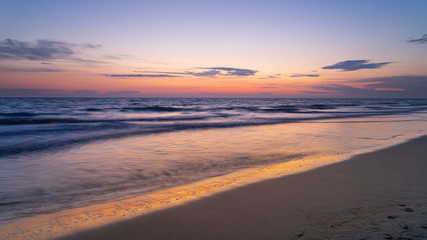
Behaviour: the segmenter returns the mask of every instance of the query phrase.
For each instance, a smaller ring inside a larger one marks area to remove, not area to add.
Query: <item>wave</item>
[[[57,124],[72,123],[76,124],[85,123],[100,123],[123,122],[148,122],[171,121],[183,121],[200,120],[204,120],[214,116],[167,116],[165,117],[159,117],[137,118],[124,118],[102,119],[96,119],[86,118],[88,119],[80,118],[16,118],[0,119],[0,125],[12,125],[35,124],[41,124],[39,125],[48,124]],[[225,117],[233,115],[230,114],[217,114],[217,116]]]
[[[238,127],[288,123],[311,120],[340,119],[354,117],[369,116],[365,113],[363,114],[344,114],[340,116],[336,115],[332,116],[302,117],[290,119],[291,118],[283,118],[257,117],[243,121],[236,118],[234,121],[206,122],[201,121],[197,122],[172,122],[172,124],[163,123],[149,124],[144,124],[135,120],[123,122],[121,121],[111,121],[105,125],[105,123],[92,125],[90,124],[77,125],[69,124],[46,128],[40,128],[22,131],[18,129],[14,131],[4,131],[2,136],[17,137],[21,135],[33,136],[37,136],[38,140],[22,140],[18,142],[14,140],[0,142],[0,157],[5,157],[13,155],[56,150],[60,150],[95,141],[127,137],[137,135],[161,133],[188,130]],[[379,115],[376,113],[370,113],[371,116]]]
[[[323,109],[321,110],[330,109],[336,109],[336,106],[327,105],[319,104],[315,104],[308,107],[311,109]]]
[[[300,108],[293,106],[275,106],[277,107],[263,108],[259,108],[258,111],[265,112],[281,112],[288,113],[297,112],[301,109]]]
[[[427,99],[418,100],[408,99],[404,100],[354,99],[286,99],[273,100],[269,99],[88,99],[27,99],[0,99],[1,103],[0,108],[0,156],[7,156],[29,152],[40,151],[46,151],[104,139],[108,139],[140,134],[145,134],[207,128],[221,128],[294,122],[300,121],[375,116],[397,114],[408,114],[414,112],[427,110]]]
[[[95,108],[88,108],[84,109],[84,111],[93,112],[101,112],[105,111],[105,109]]]
[[[175,107],[171,107],[155,106],[148,106],[146,107],[127,107],[121,108],[121,111],[125,112],[128,111],[143,111],[160,112],[173,112],[191,110],[189,109]]]
[[[14,112],[10,113],[0,113],[0,116],[5,117],[33,117],[38,115],[38,114],[26,112]]]

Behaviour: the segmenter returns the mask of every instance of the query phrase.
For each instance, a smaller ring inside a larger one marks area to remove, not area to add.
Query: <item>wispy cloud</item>
[[[352,83],[364,84],[364,87],[357,87],[351,86],[352,82],[348,85],[340,84],[333,84],[314,86],[315,90],[320,90],[320,92],[314,91],[310,93],[314,94],[324,92],[335,93],[338,95],[348,97],[412,97],[423,98],[427,97],[427,92],[424,90],[427,89],[427,76],[390,76],[392,77],[370,78],[357,80]],[[304,91],[308,94],[310,92]]]
[[[322,95],[326,94],[330,94],[334,92],[326,91],[301,91],[299,92],[305,93],[318,95],[320,94]]]
[[[111,77],[126,78],[132,77],[139,78],[171,78],[182,77],[180,76],[173,75],[167,74],[103,74],[103,76]]]
[[[257,70],[247,69],[236,68],[224,67],[210,67],[208,68],[199,68],[202,69],[209,69],[212,71],[219,71],[215,74],[217,75],[234,76],[251,76],[256,74]]]
[[[134,71],[136,72],[140,72],[144,74],[104,74],[104,76],[113,77],[152,77],[156,78],[167,77],[180,77],[187,76],[206,77],[229,76],[249,76],[253,75],[257,72],[256,70],[236,68],[222,67],[197,67],[196,69],[203,69],[203,71],[144,71]]]
[[[0,59],[17,60],[22,60],[43,61],[59,59],[68,59],[73,58],[76,53],[75,48],[99,48],[101,45],[86,44],[88,43],[80,44],[73,44],[64,42],[45,39],[37,40],[33,42],[29,42],[10,39],[5,39],[7,40],[0,41]],[[77,60],[80,58],[76,58]]]
[[[289,77],[318,77],[321,75],[317,74],[294,74]]]
[[[369,63],[369,60],[348,60],[346,61],[339,62],[337,63],[329,66],[321,67],[324,69],[337,69],[345,71],[354,71],[364,69],[377,69],[393,62],[372,63]]]
[[[390,77],[372,78],[356,80],[360,83],[365,83],[367,84],[366,88],[375,90],[376,91],[400,91],[404,90],[409,93],[410,93],[415,97],[427,97],[427,92],[425,91],[427,88],[427,76],[394,76]]]
[[[273,79],[278,78],[282,75],[280,74],[277,74],[273,75],[267,76],[267,78],[259,78],[262,79]]]
[[[73,55],[74,51],[70,47],[69,45],[63,42],[47,40],[38,40],[34,43],[15,40],[7,39],[0,42],[0,59],[6,59],[19,60],[23,59],[28,60],[48,60],[60,58],[65,58]]]
[[[200,72],[186,72],[186,75],[199,76],[210,77],[214,77],[221,74],[222,73],[218,70],[215,70],[211,69],[211,70]]]
[[[425,34],[420,38],[414,39],[410,38],[410,39],[406,41],[410,43],[421,44],[427,44],[427,34]]]
[[[67,71],[62,69],[48,68],[11,68],[1,67],[0,65],[0,72],[64,72]]]
[[[94,49],[102,47],[102,45],[100,44],[94,44],[84,43],[82,44],[74,44],[74,46],[80,46],[86,48],[90,48]]]

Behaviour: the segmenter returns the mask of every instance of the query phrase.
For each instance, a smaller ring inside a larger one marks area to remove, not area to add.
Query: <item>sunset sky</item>
[[[347,0],[243,1],[130,1],[0,0],[0,97],[18,96],[91,97],[427,97],[427,1],[423,0]]]

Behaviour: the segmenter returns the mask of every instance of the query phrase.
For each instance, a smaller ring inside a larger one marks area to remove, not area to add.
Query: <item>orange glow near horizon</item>
[[[243,77],[228,77],[230,76],[212,78],[208,77],[197,77],[189,76],[172,78],[136,77],[111,77],[100,74],[96,74],[84,72],[70,72],[58,72],[42,73],[32,72],[4,73],[0,84],[0,88],[17,89],[39,89],[62,90],[66,91],[93,90],[101,94],[116,91],[136,91],[142,94],[147,94],[154,95],[159,94],[163,95],[172,94],[176,96],[183,94],[204,94],[202,93],[214,94],[250,95],[279,96],[308,96],[307,92],[318,92],[325,96],[338,96],[337,91],[329,90],[319,90],[312,87],[331,84],[339,84],[350,87],[362,89],[369,84],[378,84],[382,82],[373,82],[365,83],[338,79],[346,73],[335,74],[336,80],[330,80],[326,77],[308,78],[294,78],[286,76],[268,79],[259,79],[253,76]],[[403,91],[406,89],[398,88],[379,87],[374,90],[381,91]]]
[[[375,97],[377,93],[406,93],[405,82],[402,80],[400,85],[390,84],[386,78],[390,76],[411,76],[407,69],[397,63],[395,68],[388,67],[384,70],[372,69],[365,69],[358,71],[348,71],[323,69],[311,70],[306,66],[292,65],[292,70],[283,71],[261,64],[266,70],[253,67],[240,68],[226,67],[195,67],[189,68],[179,65],[168,66],[163,63],[144,63],[137,59],[130,58],[125,60],[109,61],[96,60],[85,62],[66,60],[60,60],[53,62],[13,61],[3,62],[4,66],[0,68],[2,79],[0,83],[0,90],[4,89],[5,93],[9,88],[13,91],[21,89],[28,90],[45,90],[46,94],[57,96],[78,96],[95,97],[99,96],[164,97],[292,97],[354,97],[352,92],[367,92]]]

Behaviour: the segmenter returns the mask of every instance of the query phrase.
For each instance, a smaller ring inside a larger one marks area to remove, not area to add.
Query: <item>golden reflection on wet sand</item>
[[[62,211],[57,213],[31,217],[15,222],[7,223],[0,228],[4,239],[45,239],[58,236],[62,234],[85,229],[99,225],[151,212],[162,208],[184,203],[198,198],[229,189],[231,187],[235,187],[268,178],[293,174],[311,169],[339,161],[339,159],[329,156],[312,156],[289,162],[274,165],[260,169],[256,169],[244,170],[224,176],[204,180],[191,184],[153,192],[136,197],[122,199],[112,202],[92,205],[84,207]]]

